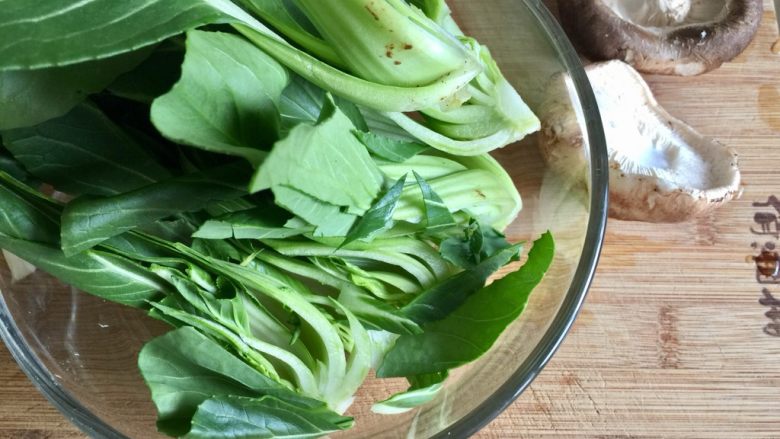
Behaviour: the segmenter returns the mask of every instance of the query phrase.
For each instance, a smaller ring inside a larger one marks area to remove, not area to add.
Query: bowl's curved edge
[[[603,127],[595,97],[579,57],[552,14],[540,0],[524,0],[530,10],[544,26],[552,43],[558,50],[572,78],[573,83],[583,109],[591,156],[591,205],[583,250],[570,287],[555,318],[537,346],[507,381],[482,404],[438,434],[433,438],[463,438],[470,437],[488,424],[513,403],[538,375],[558,349],[578,315],[596,271],[606,229],[608,206],[608,155]]]
[[[17,325],[8,317],[10,313],[4,298],[0,293],[0,338],[3,342],[20,368],[43,396],[74,425],[90,437],[112,439],[129,439],[101,420],[88,409],[82,405],[62,387],[56,385],[57,381],[50,371],[45,368],[42,361],[29,349],[23,349],[17,341],[23,339]]]

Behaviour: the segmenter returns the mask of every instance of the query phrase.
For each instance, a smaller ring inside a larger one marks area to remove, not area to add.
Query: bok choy
[[[143,311],[172,329],[144,345],[137,363],[157,409],[159,431],[170,436],[196,438],[269,437],[317,437],[349,429],[356,421],[345,414],[373,368],[377,377],[404,377],[410,389],[374,402],[375,413],[400,414],[436,399],[452,369],[480,358],[523,311],[531,291],[542,281],[555,253],[552,235],[543,233],[524,254],[525,243],[511,243],[503,233],[521,211],[523,201],[507,171],[487,153],[536,131],[539,122],[504,76],[487,48],[461,32],[444,0],[150,0],[142,6],[110,0],[8,1],[0,14],[0,44],[0,246],[18,264],[18,258],[87,293]],[[487,286],[488,280],[503,268],[512,272]]]
[[[297,43],[308,52],[295,54],[293,49],[279,43],[273,34],[241,25],[237,28],[254,42],[295,72],[335,94],[343,96],[366,108],[381,111],[419,140],[437,149],[461,155],[477,155],[512,143],[539,129],[540,122],[505,78],[487,49],[460,31],[443,0],[420,2],[407,2],[403,0],[295,0],[291,2],[245,0],[247,8],[272,25],[282,23],[278,28],[281,33]],[[412,87],[427,89],[433,84],[454,84],[458,87],[451,89],[440,89],[435,101],[403,103],[380,94],[390,85],[401,89]],[[424,121],[420,123],[403,112],[419,111]],[[346,71],[356,75],[350,78],[342,75]],[[297,21],[289,16],[300,17]]]

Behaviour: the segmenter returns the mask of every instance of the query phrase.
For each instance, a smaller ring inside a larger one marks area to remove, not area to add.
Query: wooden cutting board
[[[754,257],[774,246],[780,249],[780,230],[775,218],[780,216],[780,56],[771,52],[779,36],[771,0],[765,0],[767,8],[759,35],[750,48],[735,61],[710,74],[699,78],[647,77],[658,98],[669,111],[705,133],[740,151],[745,190],[741,198],[709,217],[685,224],[657,225],[611,221],[596,279],[581,315],[558,354],[518,401],[477,436],[484,438],[586,437],[597,438],[671,437],[688,438],[780,438],[780,279],[758,275]],[[0,438],[70,438],[83,437],[34,389],[4,349],[0,347]]]

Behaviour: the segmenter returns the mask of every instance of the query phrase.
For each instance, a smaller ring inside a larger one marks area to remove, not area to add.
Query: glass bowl
[[[503,335],[490,352],[479,360],[454,372],[444,389],[433,402],[417,410],[394,416],[379,416],[370,412],[371,403],[404,389],[404,380],[368,380],[348,413],[356,417],[356,427],[337,437],[466,437],[479,430],[517,398],[549,360],[568,331],[582,304],[595,269],[606,223],[607,178],[606,150],[597,107],[578,57],[547,8],[538,0],[450,0],[451,6],[464,30],[488,46],[503,70],[534,110],[538,108],[545,96],[545,88],[553,77],[566,77],[572,109],[577,113],[580,129],[590,157],[585,177],[578,179],[559,175],[547,168],[537,148],[536,135],[493,154],[509,170],[524,199],[524,210],[506,232],[511,241],[530,240],[549,229],[557,239],[557,252],[553,266],[532,297],[525,313]],[[157,438],[154,407],[136,366],[137,355],[144,342],[168,329],[139,311],[112,304],[77,291],[38,271],[14,282],[4,260],[0,270],[0,335],[27,376],[62,413],[89,436],[103,438]]]

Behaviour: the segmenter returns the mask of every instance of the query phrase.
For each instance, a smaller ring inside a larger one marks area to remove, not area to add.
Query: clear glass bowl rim
[[[583,250],[571,284],[558,312],[549,328],[532,352],[504,384],[484,402],[462,418],[437,434],[434,438],[470,437],[485,426],[511,405],[536,377],[552,357],[569,331],[578,314],[586,296],[596,270],[606,228],[608,195],[607,148],[600,116],[593,92],[578,55],[558,23],[541,0],[522,0],[541,24],[559,55],[571,78],[585,118],[584,122],[591,157],[590,170],[590,210]],[[22,337],[14,322],[10,318],[5,301],[0,295],[0,337],[4,342],[19,366],[38,389],[63,415],[90,437],[112,439],[125,439],[125,436],[100,419],[57,384],[57,380],[42,364],[33,353],[21,343]]]

